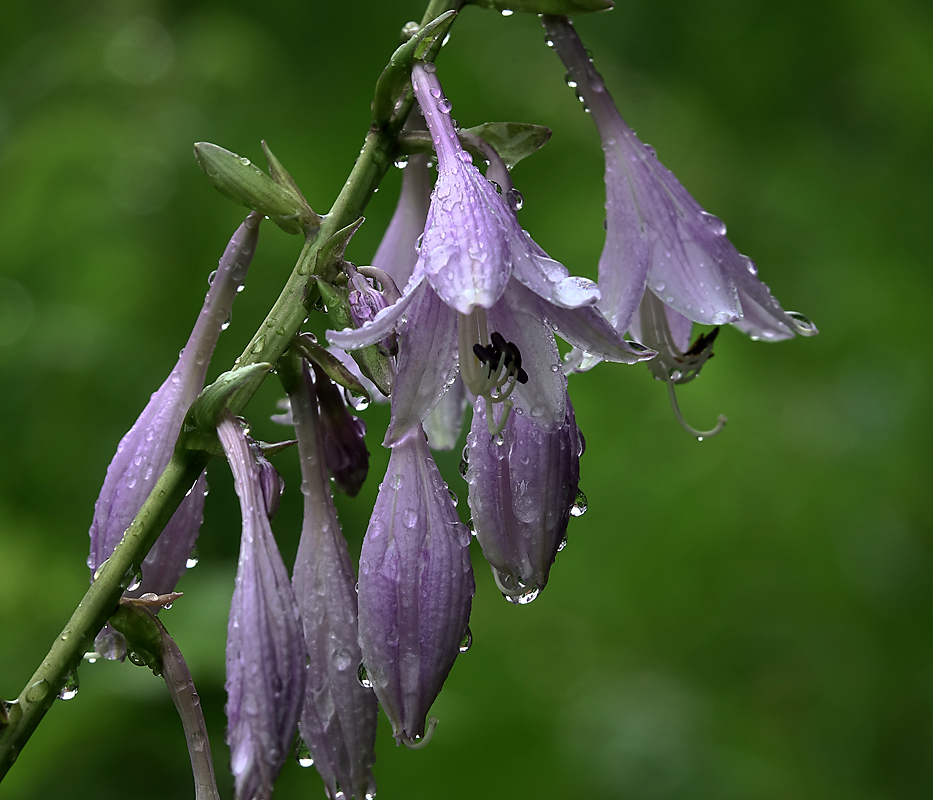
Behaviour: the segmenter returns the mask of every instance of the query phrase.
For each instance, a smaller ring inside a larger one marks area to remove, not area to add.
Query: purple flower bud
[[[564,423],[554,431],[546,431],[520,415],[511,415],[500,435],[494,437],[488,432],[485,405],[479,400],[475,403],[472,428],[467,440],[469,500],[475,534],[492,569],[497,585],[510,602],[523,604],[534,600],[547,583],[549,570],[565,537],[571,510],[577,497],[579,480],[579,458],[583,450],[583,439],[576,425],[573,408],[568,395]]]
[[[111,554],[152,489],[171,457],[186,411],[203,387],[208,363],[220,333],[229,317],[233,301],[246,276],[257,242],[261,216],[253,212],[235,232],[222,257],[194,328],[171,374],[155,393],[135,423],[119,444],[96,503],[90,530],[90,553],[88,564],[93,573]],[[202,520],[207,484],[203,473],[178,508],[142,564],[143,582],[132,594],[150,593],[163,594],[172,591],[184,571]]]
[[[360,641],[366,677],[391,722],[396,740],[411,745],[425,735],[426,716],[453,664],[467,628],[474,586],[469,550],[470,532],[459,520],[448,490],[433,460],[420,427],[394,446],[362,546],[359,587]]]
[[[305,698],[299,729],[331,798],[337,797],[339,791],[362,800],[376,793],[372,771],[378,707],[373,693],[361,686],[356,673],[362,658],[358,637],[356,579],[333,503],[323,455],[323,445],[314,391],[321,388],[321,374],[316,388],[304,366],[299,379],[288,394],[298,442],[304,493],[304,520],[293,576],[293,583],[302,618],[310,665]]]
[[[315,366],[315,391],[320,409],[320,424],[323,437],[323,450],[327,467],[333,477],[337,490],[352,497],[358,493],[368,474],[369,453],[364,440],[366,426],[364,422],[349,412],[340,391],[322,370]]]
[[[260,472],[239,421],[226,412],[218,426],[218,433],[234,477],[234,485],[240,500],[243,522],[240,554],[230,613],[226,654],[227,676],[227,740],[231,750],[231,770],[234,776],[237,800],[253,800],[269,798],[276,778],[292,746],[304,698],[307,656],[298,605],[284,564],[275,543],[267,513]]]

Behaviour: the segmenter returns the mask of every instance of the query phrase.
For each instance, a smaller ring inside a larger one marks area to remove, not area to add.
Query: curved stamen
[[[418,750],[424,748],[429,743],[432,738],[438,722],[438,717],[432,716],[428,718],[426,728],[424,735],[417,739],[412,739],[405,734],[400,737],[402,743],[412,750]]]
[[[670,400],[675,417],[683,429],[700,441],[718,434],[724,427],[728,419],[723,415],[718,415],[718,421],[715,427],[707,431],[701,431],[692,427],[686,422],[681,413],[676,398],[673,380],[669,379],[666,382],[668,387]]]
[[[389,304],[393,304],[399,300],[402,295],[397,285],[392,277],[386,272],[379,268],[371,266],[363,266],[357,268],[358,272],[366,276],[379,282],[382,288],[382,292]]]
[[[495,583],[497,587],[504,596],[509,597],[517,597],[523,595],[528,591],[528,587],[519,580],[517,581],[518,585],[517,587],[513,588],[505,586],[502,581],[501,575],[498,570],[494,568],[492,571]],[[509,577],[515,577],[510,575]]]

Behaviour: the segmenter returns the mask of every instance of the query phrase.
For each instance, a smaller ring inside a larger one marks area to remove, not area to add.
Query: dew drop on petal
[[[186,568],[191,569],[197,566],[199,562],[199,553],[198,549],[195,545],[191,551],[187,559],[186,564]]]
[[[307,744],[301,739],[299,739],[296,754],[296,760],[300,767],[307,768],[313,766],[314,762]]]
[[[473,639],[469,626],[467,626],[462,635],[459,645],[459,652],[464,653],[468,651],[472,645]]]
[[[372,682],[369,678],[365,665],[361,662],[359,665],[357,672],[358,681],[362,687],[371,689],[373,686]]]

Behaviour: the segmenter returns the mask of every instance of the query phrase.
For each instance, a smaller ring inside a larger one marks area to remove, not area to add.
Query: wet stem
[[[6,775],[21,750],[60,693],[69,675],[74,672],[118,603],[124,589],[126,575],[135,572],[184,497],[208,463],[207,452],[178,448],[122,539],[78,605],[61,634],[9,710],[7,723],[0,730],[0,781]],[[236,363],[234,369],[265,362],[276,364],[313,308],[309,286],[314,278],[311,270],[318,252],[336,232],[357,220],[392,163],[400,130],[415,100],[409,88],[402,97],[398,115],[384,129],[370,128],[356,163],[314,241],[308,240],[281,294]],[[430,0],[421,23],[422,26],[449,10],[459,10],[464,0]],[[241,412],[260,385],[257,379],[234,395],[228,407],[236,414]],[[433,60],[436,47],[428,57]]]

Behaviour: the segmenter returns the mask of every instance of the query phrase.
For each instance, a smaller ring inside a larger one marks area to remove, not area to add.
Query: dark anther
[[[517,383],[527,383],[528,379],[527,373],[521,367],[522,359],[518,347],[513,343],[509,342],[498,332],[492,332],[491,337],[491,344],[485,347],[479,344],[473,344],[473,351],[479,361],[483,364],[488,364],[490,375],[499,368],[500,362],[506,367],[508,372],[514,373]]]
[[[717,327],[707,333],[701,333],[696,339],[690,347],[684,354],[686,356],[699,356],[709,349],[711,350],[713,344],[721,328]],[[708,357],[712,357],[713,354],[710,352]]]

